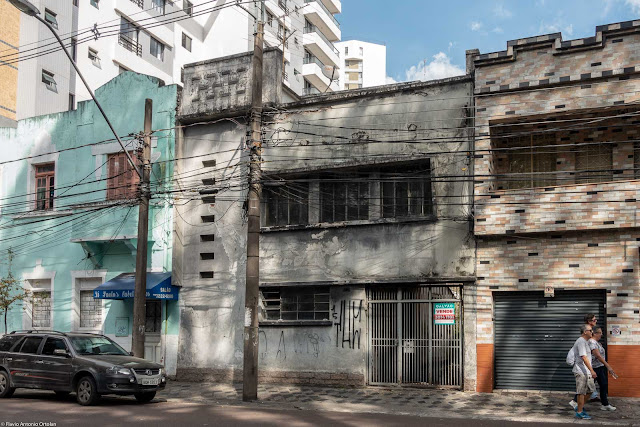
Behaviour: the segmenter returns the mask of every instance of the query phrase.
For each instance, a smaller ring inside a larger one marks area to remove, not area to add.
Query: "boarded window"
[[[330,319],[330,298],[329,287],[276,287],[272,288],[262,288],[260,292],[261,306],[261,320],[272,321],[321,321]]]
[[[54,205],[54,195],[55,173],[55,163],[48,163],[50,164],[37,165],[35,166],[36,196],[36,203],[35,210],[44,210],[53,209]]]
[[[308,208],[309,188],[307,183],[299,183],[272,187],[265,187],[263,193],[264,202],[266,205],[265,226],[279,226],[308,224]]]
[[[109,155],[108,162],[107,198],[107,200],[132,199],[137,198],[139,179],[138,175],[130,164],[125,153],[118,153]],[[134,153],[132,157],[136,165],[139,165],[138,160]]]
[[[100,328],[102,321],[102,302],[98,299],[94,299],[93,295],[93,291],[89,290],[84,291],[80,291],[80,327],[85,328]]]

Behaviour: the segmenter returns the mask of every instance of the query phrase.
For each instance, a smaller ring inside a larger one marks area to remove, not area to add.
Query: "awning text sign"
[[[434,325],[455,325],[455,303],[434,303]]]

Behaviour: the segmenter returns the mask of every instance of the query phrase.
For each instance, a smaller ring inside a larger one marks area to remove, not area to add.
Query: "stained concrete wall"
[[[263,165],[266,177],[294,173],[313,174],[323,170],[380,163],[401,165],[430,158],[436,216],[410,221],[376,218],[357,222],[261,228],[261,286],[330,285],[330,320],[313,324],[262,323],[260,331],[260,381],[360,385],[366,382],[368,358],[367,313],[367,286],[393,283],[404,285],[472,282],[474,273],[474,245],[469,225],[470,179],[466,179],[470,141],[468,109],[472,93],[471,78],[464,77],[434,82],[405,84],[305,98],[297,102],[278,106],[281,112],[270,111],[265,115]],[[200,184],[193,197],[208,183],[219,190],[214,204],[193,200],[176,207],[174,239],[174,278],[182,284],[178,376],[184,379],[239,380],[242,364],[246,244],[246,186],[248,158],[245,146],[247,124],[239,110],[214,100],[208,104],[191,92],[188,80],[181,106],[184,121],[192,123],[196,116],[216,118],[212,123],[185,127],[176,149],[185,160],[178,162],[176,176],[185,177],[183,187]],[[214,253],[214,260],[202,260],[201,253]],[[329,129],[301,123],[330,123]],[[186,75],[198,78],[187,68]]]

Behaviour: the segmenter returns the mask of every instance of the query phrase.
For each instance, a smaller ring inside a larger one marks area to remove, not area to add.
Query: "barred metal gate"
[[[461,313],[462,288],[458,286],[441,286],[437,287],[375,288],[368,289],[369,384],[376,385],[401,384],[462,386],[462,375],[463,359]],[[453,316],[445,320],[440,317],[441,307],[453,308]],[[434,309],[438,309],[438,321],[434,317]]]

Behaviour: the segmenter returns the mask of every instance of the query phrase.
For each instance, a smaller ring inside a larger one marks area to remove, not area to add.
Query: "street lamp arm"
[[[138,168],[116,132],[113,126],[107,116],[100,103],[99,103],[84,77],[80,71],[76,63],[64,45],[61,39],[53,27],[45,20],[38,15],[31,15],[33,16],[50,30],[57,40],[83,83],[112,132],[125,154],[129,162],[142,181],[143,175],[139,168]]]

